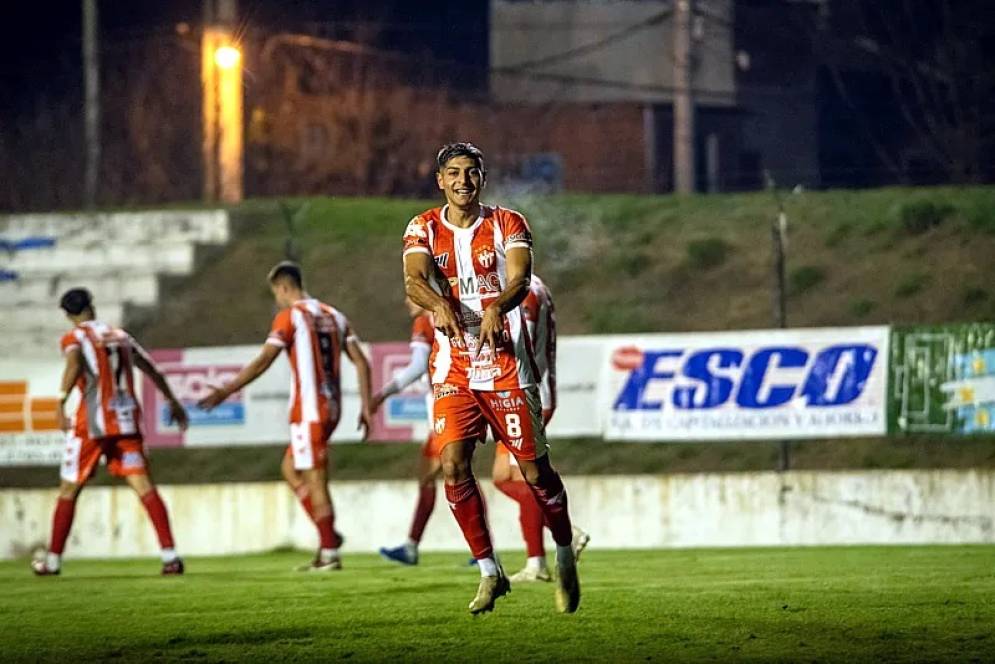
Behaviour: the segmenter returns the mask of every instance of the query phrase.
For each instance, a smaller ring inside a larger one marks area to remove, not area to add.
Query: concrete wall
[[[566,479],[574,520],[592,533],[592,548],[717,547],[838,544],[995,543],[995,470],[939,471],[792,472],[701,475],[571,477]],[[310,550],[317,543],[314,531],[288,490],[278,483],[162,487],[161,492],[170,508],[179,549],[190,554],[220,554],[260,551],[287,544]],[[68,557],[152,555],[156,550],[154,535],[136,498],[123,487],[87,489],[82,495],[67,552]],[[348,537],[348,551],[369,552],[383,545],[400,543],[406,535],[416,494],[414,481],[332,482],[333,497],[338,514],[337,527]],[[18,556],[47,540],[55,490],[0,490],[0,559]],[[495,540],[500,550],[521,550],[515,505],[484,482]],[[439,490],[435,514],[429,524],[423,545],[426,550],[465,550],[462,538]]]

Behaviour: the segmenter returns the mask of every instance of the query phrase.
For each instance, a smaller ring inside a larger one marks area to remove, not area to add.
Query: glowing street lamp
[[[204,195],[207,200],[233,202],[241,201],[243,190],[243,107],[242,54],[234,44],[231,30],[223,26],[211,26],[204,30],[202,42],[203,142],[202,146],[204,167]]]
[[[237,66],[241,58],[241,54],[239,50],[233,46],[225,45],[216,49],[214,57],[215,63],[218,67],[225,70],[229,70]]]

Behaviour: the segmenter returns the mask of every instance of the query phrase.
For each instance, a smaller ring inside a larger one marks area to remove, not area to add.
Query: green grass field
[[[204,662],[260,660],[439,661],[514,662],[750,660],[812,661],[995,661],[995,546],[938,546],[612,552],[590,551],[581,566],[584,595],[579,613],[567,616],[554,613],[551,585],[520,584],[488,615],[472,618],[465,608],[476,587],[476,570],[461,565],[467,557],[456,554],[428,554],[418,568],[398,568],[370,555],[349,555],[343,572],[312,576],[289,571],[307,554],[281,553],[240,557],[189,559],[185,578],[160,578],[156,560],[68,561],[60,578],[32,578],[24,561],[0,563],[0,660],[41,661],[113,660],[118,661],[186,660]]]

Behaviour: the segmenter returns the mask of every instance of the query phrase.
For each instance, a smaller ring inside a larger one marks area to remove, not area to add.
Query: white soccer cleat
[[[572,538],[571,547],[573,551],[575,562],[579,562],[581,554],[584,551],[591,539],[589,534],[578,527],[574,526],[572,529]]]
[[[538,569],[526,567],[518,572],[510,576],[509,580],[514,583],[525,582],[552,582],[552,577],[548,569],[544,567]]]

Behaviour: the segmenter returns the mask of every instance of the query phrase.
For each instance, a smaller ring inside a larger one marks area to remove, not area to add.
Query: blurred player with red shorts
[[[506,445],[497,443],[492,476],[495,487],[519,504],[519,521],[527,555],[526,567],[509,577],[511,582],[552,581],[546,562],[543,534],[544,521],[542,511],[533,493],[527,485],[515,459]],[[556,408],[556,319],[552,294],[538,275],[533,274],[528,294],[522,304],[521,308],[533,347],[536,366],[538,373],[543,426],[547,426]],[[589,534],[574,526],[572,546],[577,560],[590,539]]]
[[[357,336],[344,315],[335,308],[309,296],[305,291],[301,268],[295,263],[286,261],[278,264],[269,272],[268,281],[275,300],[281,310],[274,319],[267,339],[257,357],[247,364],[231,382],[213,389],[212,393],[199,402],[200,407],[210,410],[263,374],[283,350],[287,350],[292,372],[290,414],[290,442],[280,467],[283,475],[318,531],[319,549],[313,561],[298,570],[320,572],[341,569],[340,548],[343,536],[334,529],[334,511],[328,487],[328,442],[339,421],[341,410],[340,367],[343,351],[357,368],[362,406],[359,422],[366,438],[370,427],[369,404],[370,367]]]
[[[532,269],[532,234],[524,217],[516,212],[479,203],[485,177],[482,152],[470,143],[455,143],[443,147],[437,155],[437,183],[447,202],[410,220],[402,237],[406,295],[432,314],[436,332],[429,366],[434,397],[433,425],[441,450],[447,500],[481,571],[477,594],[468,606],[472,614],[492,610],[496,599],[510,591],[510,584],[495,556],[481,494],[470,463],[476,442],[484,438],[488,426],[515,456],[528,486],[535,495],[555,541],[558,576],[556,607],[562,612],[576,612],[580,598],[566,490],[549,461],[532,347],[519,306],[528,293]]]
[[[155,529],[161,547],[162,575],[175,575],[184,573],[184,562],[177,556],[167,510],[150,476],[140,424],[141,414],[134,388],[134,367],[148,375],[167,401],[171,419],[185,430],[188,415],[149,356],[129,334],[97,320],[90,292],[79,288],[67,291],[60,300],[60,306],[75,327],[61,338],[61,346],[66,362],[61,385],[61,398],[58,411],[60,426],[68,434],[60,475],[61,479],[53,521],[51,541],[45,558],[32,561],[32,569],[38,576],[59,575],[61,570],[61,558],[74,518],[76,501],[82,489],[93,474],[101,457],[105,457],[110,474],[123,478],[139,497]],[[65,416],[65,404],[74,387],[80,390],[80,402],[71,420]]]
[[[430,393],[426,397],[429,427],[427,438],[422,447],[418,472],[419,494],[407,541],[401,545],[393,548],[383,547],[378,551],[385,559],[407,565],[416,565],[418,561],[418,547],[425,528],[434,508],[436,496],[436,483],[441,473],[440,449],[432,427],[432,397]],[[405,298],[405,304],[412,322],[411,338],[409,346],[411,350],[410,361],[373,398],[371,410],[374,415],[385,400],[391,396],[400,392],[426,374],[429,366],[429,358],[434,338],[434,329],[431,316],[408,298]]]

